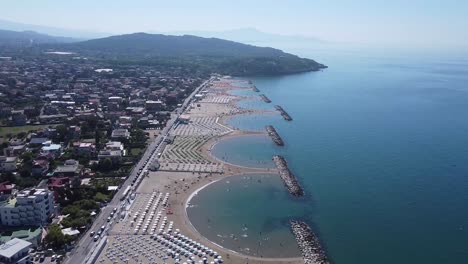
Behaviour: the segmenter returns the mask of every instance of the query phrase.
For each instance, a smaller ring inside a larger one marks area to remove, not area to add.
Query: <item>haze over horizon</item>
[[[339,3],[322,0],[313,1],[295,0],[284,3],[273,3],[263,0],[257,1],[253,4],[245,0],[241,0],[231,3],[211,0],[191,1],[177,1],[171,2],[142,0],[128,1],[96,1],[84,0],[77,2],[67,2],[55,0],[38,1],[16,1],[3,3],[2,19],[22,23],[107,34],[120,34],[136,32],[181,32],[204,31],[224,31],[242,28],[255,28],[261,31],[276,34],[301,36],[315,38],[333,43],[345,43],[383,48],[434,49],[468,50],[468,32],[463,28],[468,22],[468,3],[451,0],[442,2],[436,0],[422,1],[418,0],[409,2],[401,0],[389,2],[364,0],[359,2],[346,0]]]

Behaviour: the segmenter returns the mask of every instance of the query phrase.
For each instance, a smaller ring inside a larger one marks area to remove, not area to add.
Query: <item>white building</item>
[[[46,189],[27,189],[17,193],[16,196],[0,203],[0,224],[7,226],[18,226],[33,225],[33,226],[46,224],[54,211],[54,202],[53,193]]]
[[[17,168],[17,159],[16,157],[12,157],[0,156],[0,172],[12,172],[16,170]]]
[[[21,239],[15,238],[1,245],[0,246],[0,263],[10,264],[14,263],[15,264],[22,264],[31,263],[31,259],[28,253],[31,247],[31,243]]]

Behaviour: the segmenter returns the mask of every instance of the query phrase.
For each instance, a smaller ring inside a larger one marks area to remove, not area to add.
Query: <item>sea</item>
[[[267,137],[260,135],[229,138],[216,144],[212,153],[224,161],[249,167],[272,168],[271,155],[278,154],[284,155],[307,194],[302,198],[291,198],[277,175],[263,174],[243,175],[224,179],[205,188],[193,198],[187,212],[194,227],[206,237],[226,248],[256,257],[292,257],[300,255],[288,225],[288,218],[302,219],[311,225],[333,263],[343,264],[446,263],[468,263],[468,57],[417,55],[398,56],[384,53],[363,56],[360,52],[322,53],[310,56],[330,67],[322,71],[274,77],[249,77],[261,92],[272,100],[271,104],[253,99],[241,101],[238,106],[268,110],[278,103],[294,118],[290,122],[283,120],[278,113],[236,116],[227,121],[229,125],[243,130],[262,131],[266,125],[273,125],[285,141],[285,147],[278,147]],[[256,95],[253,91],[239,91],[245,95]]]

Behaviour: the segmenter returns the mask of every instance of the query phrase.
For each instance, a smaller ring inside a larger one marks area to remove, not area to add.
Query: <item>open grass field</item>
[[[8,134],[16,135],[22,132],[26,132],[26,133],[32,130],[36,130],[46,128],[52,126],[57,126],[55,125],[26,125],[28,126],[24,126],[4,127],[0,127],[0,137],[4,137]]]

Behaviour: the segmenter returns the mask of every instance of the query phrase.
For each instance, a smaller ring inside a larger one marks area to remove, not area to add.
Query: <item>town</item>
[[[125,65],[111,65],[65,52],[52,52],[37,56],[20,55],[0,58],[0,240],[0,263],[61,262],[68,251],[72,250],[98,217],[118,192],[125,192],[123,185],[142,160],[149,147],[149,142],[155,142],[162,131],[178,119],[186,99],[207,80],[209,76],[178,67],[164,67]],[[103,230],[90,233],[97,238]],[[148,167],[155,169],[160,165],[155,162]],[[111,213],[107,221],[117,213],[117,207]]]

